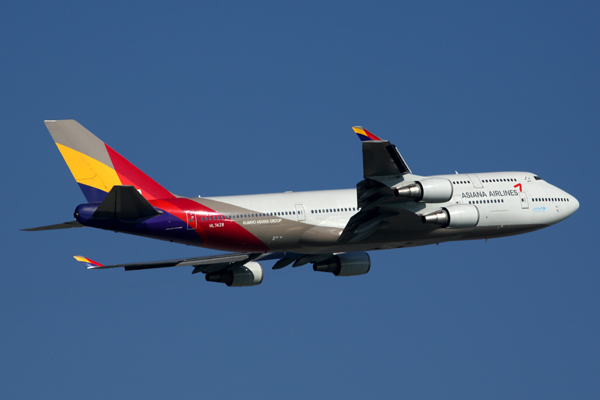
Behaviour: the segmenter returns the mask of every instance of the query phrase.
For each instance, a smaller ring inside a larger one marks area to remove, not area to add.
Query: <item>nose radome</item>
[[[579,202],[575,197],[571,196],[572,202],[572,213],[573,213],[578,210],[579,206]]]
[[[564,210],[567,211],[568,215],[567,216],[571,215],[577,211],[579,207],[579,201],[573,196],[565,192],[564,192],[568,199],[568,201],[565,205],[563,202],[564,208]]]

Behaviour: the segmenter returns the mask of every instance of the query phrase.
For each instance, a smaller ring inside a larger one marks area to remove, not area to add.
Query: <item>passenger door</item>
[[[527,209],[529,208],[527,195],[526,192],[520,192],[520,196],[521,204],[522,209]]]
[[[305,221],[306,219],[304,207],[302,204],[297,204],[295,205],[296,211],[296,213],[298,221]]]

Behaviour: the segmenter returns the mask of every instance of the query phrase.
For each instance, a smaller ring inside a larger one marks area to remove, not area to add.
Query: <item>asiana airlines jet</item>
[[[362,141],[364,179],[351,189],[213,197],[183,197],[171,193],[74,120],[48,120],[45,124],[87,201],[76,207],[73,221],[25,230],[33,231],[87,227],[136,235],[228,252],[222,254],[192,258],[110,265],[103,265],[82,256],[74,257],[90,269],[123,268],[127,271],[169,267],[193,267],[192,273],[203,273],[207,281],[224,283],[228,286],[255,286],[263,281],[262,261],[277,260],[272,268],[297,267],[311,263],[314,271],[330,272],[337,276],[365,275],[372,268],[368,251],[419,246],[459,240],[489,239],[525,233],[550,226],[568,217],[578,209],[580,203],[572,196],[530,172],[500,172],[421,176],[413,174],[396,147],[361,127],[353,127],[354,131]]]

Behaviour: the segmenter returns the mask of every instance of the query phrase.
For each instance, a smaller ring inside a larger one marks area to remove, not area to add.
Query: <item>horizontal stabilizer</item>
[[[22,229],[20,230],[24,231],[39,231],[52,230],[61,229],[80,228],[85,226],[82,224],[75,220],[75,221],[64,222],[64,223],[50,225],[32,228]]]
[[[132,186],[120,186],[114,185],[93,215],[95,218],[114,218],[120,220],[130,221],[150,218],[161,214]]]

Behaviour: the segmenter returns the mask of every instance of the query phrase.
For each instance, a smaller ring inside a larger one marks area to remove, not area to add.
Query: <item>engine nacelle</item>
[[[395,194],[396,197],[412,199],[418,202],[440,203],[449,201],[452,197],[453,193],[453,185],[448,179],[442,178],[432,178],[430,179],[424,179],[420,181],[417,181],[412,184],[396,189]]]
[[[327,260],[319,262],[313,264],[313,271],[330,272],[337,276],[349,276],[362,275],[368,273],[370,269],[371,263],[369,255],[365,252],[352,252],[348,253],[344,253],[336,255]]]
[[[477,207],[473,205],[459,205],[461,204],[444,207],[438,211],[422,216],[422,222],[436,224],[446,228],[469,228],[477,226],[479,219],[479,212]]]
[[[251,261],[243,265],[227,271],[223,271],[208,273],[205,276],[207,281],[224,283],[228,286],[240,287],[247,286],[254,286],[260,284],[263,279],[263,271],[262,267],[259,263]]]

